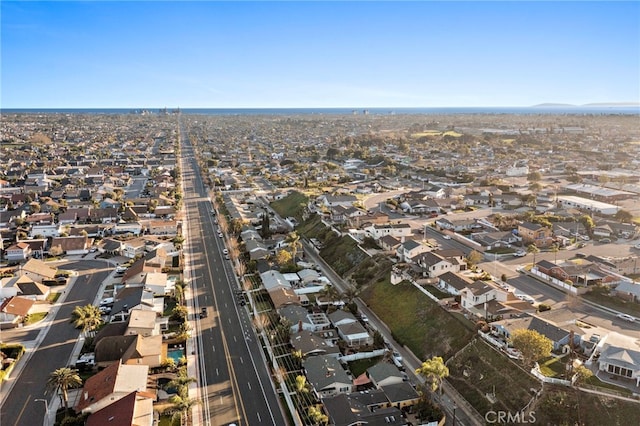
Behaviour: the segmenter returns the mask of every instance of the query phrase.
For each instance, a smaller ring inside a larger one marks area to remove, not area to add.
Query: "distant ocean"
[[[536,115],[540,114],[571,115],[640,115],[640,106],[539,106],[537,107],[453,107],[431,108],[189,108],[179,109],[182,114],[195,115],[332,115],[361,115],[365,114],[374,115],[413,115],[417,114],[434,115],[475,114],[491,114]],[[18,113],[35,114],[140,114],[144,112],[155,114],[165,111],[165,108],[75,108],[41,109],[36,108],[14,109],[0,109],[0,114],[13,114]],[[179,108],[166,108],[168,113],[175,112]]]

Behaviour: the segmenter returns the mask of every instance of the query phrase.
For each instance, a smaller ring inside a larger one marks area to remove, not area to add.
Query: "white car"
[[[520,251],[516,251],[513,255],[516,257],[522,257],[526,256],[527,253],[525,251],[519,250]]]
[[[634,322],[636,321],[636,318],[630,315],[621,313],[617,315],[617,318],[625,320],[625,321]]]
[[[635,245],[634,246],[635,249],[639,249],[640,251],[640,243],[639,243]]]
[[[223,254],[226,254],[224,255],[228,254],[228,249],[224,248],[226,249],[223,249]]]
[[[443,238],[447,240],[451,240],[451,236],[447,235],[444,235]]]

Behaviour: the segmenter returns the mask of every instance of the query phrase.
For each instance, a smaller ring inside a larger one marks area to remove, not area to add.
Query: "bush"
[[[545,304],[539,304],[538,307],[538,312],[542,312],[550,310],[552,308],[549,305]]]

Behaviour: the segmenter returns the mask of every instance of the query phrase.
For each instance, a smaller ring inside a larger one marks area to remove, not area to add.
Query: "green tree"
[[[449,369],[445,364],[442,357],[435,356],[423,362],[421,366],[416,370],[416,374],[420,375],[429,383],[431,391],[435,393],[441,386],[442,381],[449,376]]]
[[[82,380],[78,374],[78,370],[67,367],[63,367],[55,370],[50,374],[47,383],[47,387],[57,392],[59,391],[63,401],[65,409],[69,410],[68,397],[68,390],[74,388],[80,387],[82,384]]]
[[[631,223],[633,220],[633,214],[626,210],[622,209],[621,209],[616,212],[616,213],[614,217],[622,223]]]
[[[274,259],[277,264],[281,267],[286,265],[292,263],[293,257],[292,259],[292,255],[288,250],[282,249],[280,250],[279,250]]]
[[[557,243],[553,243],[550,247],[550,251],[554,254],[554,263],[558,262],[557,261],[557,254],[559,250],[559,246]]]
[[[328,416],[323,413],[322,409],[322,405],[313,405],[309,407],[308,412],[309,417],[313,422],[313,424],[318,425],[327,425],[329,420]]]
[[[178,394],[171,397],[169,401],[173,406],[176,411],[172,417],[172,421],[179,419],[181,425],[189,425],[189,414],[192,408],[200,402],[195,399],[191,398],[187,395],[182,395]]]
[[[76,306],[72,312],[72,322],[76,328],[81,328],[83,333],[86,334],[98,328],[102,323],[102,314],[99,309],[99,308],[93,305],[88,305],[84,306]]]
[[[295,381],[296,381],[295,388],[296,386],[296,391],[300,393],[308,393],[309,391],[306,378],[304,375],[297,375]]]
[[[553,345],[552,341],[535,330],[519,329],[513,332],[510,339],[511,345],[521,353],[523,358],[523,363],[528,367],[532,367],[534,362],[542,358],[550,356]]]
[[[467,259],[467,261],[470,266],[474,266],[478,264],[483,259],[483,255],[479,251],[473,250],[468,254]]]

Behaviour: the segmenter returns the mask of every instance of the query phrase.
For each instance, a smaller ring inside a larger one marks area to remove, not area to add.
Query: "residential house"
[[[623,281],[615,287],[615,288],[611,293],[622,299],[633,302],[637,302],[640,301],[640,284],[635,282],[627,281]]]
[[[522,239],[525,245],[533,244],[538,247],[549,247],[553,242],[552,230],[549,228],[536,223],[526,222],[518,224],[518,234]]]
[[[464,309],[470,310],[479,305],[481,308],[487,302],[494,299],[501,300],[506,300],[506,292],[484,281],[476,280],[460,292],[461,298],[461,304]]]
[[[249,254],[250,260],[256,260],[263,259],[269,256],[270,252],[266,246],[262,241],[255,239],[251,239],[245,242],[245,246],[246,250]]]
[[[95,363],[99,368],[108,366],[114,363],[129,365],[145,365],[151,368],[158,367],[162,364],[162,335],[156,335],[147,336],[135,334],[120,336],[107,336],[99,340],[95,347]]]
[[[147,310],[156,312],[158,314],[162,314],[163,308],[163,298],[154,298],[153,293],[139,286],[131,287],[124,287],[117,292],[113,306],[110,315],[110,321],[126,321],[129,315],[132,310]]]
[[[140,238],[135,238],[122,242],[122,254],[126,257],[132,259],[137,258],[135,257],[144,255],[146,246],[144,239]]]
[[[290,342],[295,351],[300,351],[304,359],[305,358],[310,356],[325,355],[330,355],[338,358],[340,355],[340,349],[338,345],[333,343],[329,340],[323,338],[314,333],[307,331],[303,331],[292,334],[290,338]]]
[[[421,254],[430,251],[432,247],[415,240],[407,240],[403,243],[399,245],[396,251],[396,255],[401,262],[413,263],[413,260]]]
[[[85,422],[85,426],[102,426],[106,425],[113,426],[127,426],[131,425],[142,426],[152,426],[155,424],[154,415],[154,397],[153,393],[145,392],[136,392],[134,391],[97,411],[89,415]]]
[[[376,388],[381,388],[387,385],[402,383],[403,381],[403,377],[401,371],[393,364],[389,362],[380,361],[367,369],[367,375]]]
[[[30,246],[25,242],[21,241],[8,247],[5,253],[5,257],[8,262],[18,262],[26,260],[31,256],[32,250]]]
[[[340,394],[323,399],[323,404],[331,425],[338,426],[370,425],[403,426],[409,424],[400,410],[394,407],[389,407],[389,403],[385,394],[381,391],[373,390],[366,392],[359,392],[348,394]]]
[[[377,241],[383,237],[389,235],[399,239],[403,242],[406,237],[410,237],[412,234],[412,230],[410,225],[406,223],[400,223],[396,224],[392,224],[376,225],[376,224],[365,227],[364,231],[372,238]]]
[[[126,329],[122,335],[140,335],[144,337],[148,337],[158,335],[160,334],[160,326],[159,318],[156,312],[145,310],[132,310],[129,316]]]
[[[93,239],[89,239],[85,234],[81,236],[57,237],[52,239],[51,246],[52,248],[59,247],[62,251],[62,253],[69,255],[80,255],[88,253],[89,249],[93,243]]]
[[[339,361],[333,355],[316,355],[308,358],[302,361],[302,366],[307,378],[307,382],[312,386],[314,391],[318,398],[324,398],[340,394],[350,393],[352,390],[352,378],[348,376]]]
[[[33,281],[42,283],[43,281],[54,280],[57,272],[57,269],[49,266],[49,265],[42,261],[37,259],[30,259],[18,269],[17,274],[19,276],[26,276],[30,277]]]
[[[426,252],[428,253],[423,253],[413,258],[412,261],[416,263],[420,269],[424,277],[435,278],[447,272],[460,272],[461,266],[456,260],[451,261],[438,254],[435,252]]]
[[[507,339],[511,337],[514,331],[522,329],[534,330],[553,341],[553,351],[561,350],[565,345],[569,345],[570,336],[573,334],[575,348],[581,344],[583,330],[572,324],[566,324],[562,328],[544,319],[534,316],[526,315],[519,318],[513,318],[505,319],[491,323],[492,328],[499,334],[503,336]]]
[[[31,229],[29,234],[31,238],[44,238],[57,237],[59,236],[64,232],[60,224],[44,224],[42,225],[32,225]]]
[[[328,208],[337,206],[350,207],[357,201],[357,197],[350,195],[323,195],[318,198],[318,202]]]
[[[457,296],[473,282],[467,278],[458,274],[448,271],[438,277],[439,279],[437,284],[440,289],[452,295]]]
[[[389,251],[394,251],[398,248],[401,243],[402,242],[398,239],[390,235],[386,235],[379,239],[378,243],[382,249],[382,250]]]
[[[279,315],[291,325],[290,329],[292,333],[299,332],[303,330],[312,331],[319,331],[330,327],[331,323],[325,314],[321,312],[317,313],[311,313],[304,307],[296,305],[286,305],[278,311]]]
[[[640,351],[637,346],[631,341],[615,333],[609,333],[601,347],[597,349],[599,354],[597,361],[597,365],[599,372],[606,374],[607,379],[614,377],[622,381],[627,381],[636,385],[636,387],[640,387]]]
[[[78,400],[74,408],[77,413],[94,413],[111,404],[129,395],[133,392],[147,392],[147,385],[149,366],[145,365],[125,365],[119,362],[116,362],[87,379],[84,384]]]
[[[381,387],[392,407],[401,410],[406,410],[418,403],[420,396],[414,387],[404,380],[403,382],[398,383],[388,384]]]
[[[18,327],[18,326],[31,311],[35,301],[19,296],[13,296],[5,299],[0,305],[0,329],[5,329]]]
[[[150,220],[144,223],[147,225],[147,230],[150,235],[175,236],[178,232],[178,222],[175,220]]]

